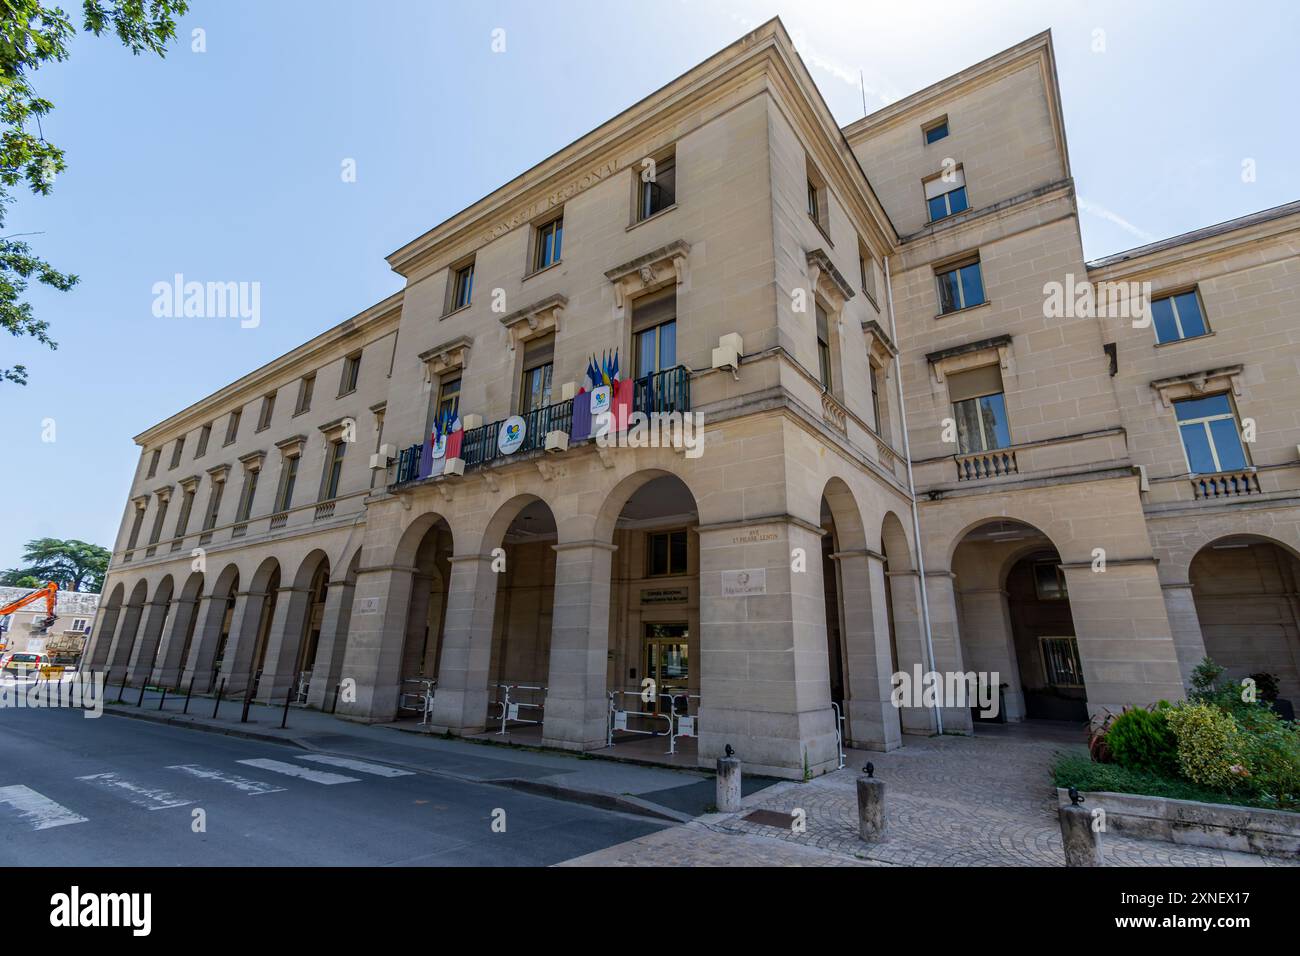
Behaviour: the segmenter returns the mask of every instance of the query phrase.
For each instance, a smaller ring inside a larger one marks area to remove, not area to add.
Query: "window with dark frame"
[[[669,288],[634,300],[632,308],[633,354],[633,377],[641,378],[676,366],[676,287]]]
[[[816,223],[820,224],[820,200],[819,189],[813,180],[809,179],[807,183],[807,209],[809,217]]]
[[[237,511],[236,520],[241,522],[249,520],[259,479],[260,469],[246,471],[240,500]]]
[[[355,391],[358,385],[361,353],[356,353],[345,358],[343,368],[339,392],[340,397]]]
[[[1045,636],[1040,638],[1046,682],[1052,687],[1082,688],[1084,684],[1081,662],[1078,652],[1077,641],[1074,637],[1049,637]]]
[[[146,478],[151,478],[155,477],[160,462],[161,454],[161,449],[156,449],[151,452],[147,471]]]
[[[169,470],[173,470],[179,466],[185,443],[185,436],[181,436],[175,441],[169,466]]]
[[[1153,298],[1150,304],[1150,309],[1157,342],[1161,344],[1193,338],[1209,334],[1197,292],[1194,290]]]
[[[237,438],[238,430],[242,413],[242,409],[236,409],[230,413],[226,434],[223,444],[229,445],[235,442]]]
[[[292,505],[293,494],[300,460],[300,456],[294,455],[284,459],[281,471],[275,507],[277,513],[288,511]]]
[[[1040,600],[1068,600],[1068,590],[1064,573],[1056,561],[1040,561],[1033,564],[1034,583],[1036,596]]]
[[[1235,412],[1228,395],[1223,393],[1209,396],[1174,401],[1174,411],[1190,474],[1212,474],[1245,469],[1248,463]]]
[[[936,222],[966,210],[968,203],[963,167],[958,166],[949,173],[925,181],[924,190],[929,221]]]
[[[638,221],[643,221],[675,204],[675,153],[655,161],[653,181],[639,180],[637,216]]]
[[[209,531],[215,527],[225,486],[225,481],[213,481],[202,530]]]
[[[471,304],[475,264],[471,262],[454,271],[452,281],[448,312],[455,311]]]
[[[206,453],[210,439],[212,428],[212,424],[210,423],[203,426],[200,432],[199,438],[194,458],[197,459],[203,457]]]
[[[688,573],[688,556],[687,531],[682,529],[664,532],[654,532],[646,534],[647,548],[646,568],[648,576],[663,576],[682,575]]]
[[[260,409],[258,424],[255,431],[259,432],[269,428],[272,420],[275,401],[275,393],[271,393],[263,397]]]
[[[869,361],[868,366],[874,427],[878,435],[883,437],[881,415],[881,409],[878,378],[880,370]]]
[[[948,387],[957,433],[959,454],[968,454],[1008,447],[1011,443],[1008,419],[1000,371],[996,363],[947,376]]]
[[[538,227],[536,231],[533,265],[532,271],[537,272],[559,262],[562,256],[563,228],[563,217],[560,216]]]
[[[520,398],[520,415],[526,415],[530,412],[551,404],[554,346],[554,335],[547,335],[526,343],[523,364]]]
[[[434,424],[440,424],[446,422],[453,422],[458,415],[459,403],[459,395],[461,387],[461,376],[457,375],[440,381],[434,412]]]
[[[295,414],[301,414],[310,410],[316,377],[316,373],[311,373],[300,378],[298,397],[295,407]]]
[[[938,290],[940,313],[945,314],[980,305],[986,301],[980,262],[978,257],[947,266],[936,272],[936,279]]]
[[[832,369],[832,355],[830,343],[829,326],[827,314],[820,304],[815,304],[815,319],[820,382],[825,390],[829,392],[833,390],[834,384]]]
[[[949,132],[948,123],[948,118],[945,116],[930,123],[923,127],[923,132],[925,144],[928,145],[938,141],[948,136]]]
[[[196,488],[189,487],[184,490],[175,530],[174,537],[181,538],[186,534],[196,494]]]
[[[327,501],[337,497],[340,485],[341,470],[346,450],[346,442],[340,439],[331,442],[322,485],[320,500]]]

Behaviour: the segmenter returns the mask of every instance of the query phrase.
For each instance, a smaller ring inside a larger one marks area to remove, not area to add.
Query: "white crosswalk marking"
[[[22,785],[0,786],[0,804],[6,804],[36,831],[67,825],[87,822],[87,818],[81,816],[34,790]]]
[[[117,773],[107,772],[105,773],[82,776],[75,778],[81,781],[104,788],[115,795],[123,798],[136,805],[151,810],[158,810],[193,804],[193,800],[183,798],[166,790],[144,787],[122,778]]]
[[[413,775],[413,772],[354,759],[329,755],[301,755],[297,759],[316,762],[358,772],[384,777],[395,777]]]
[[[279,792],[284,792],[286,788],[275,786],[269,783],[248,778],[197,765],[171,765],[167,769],[185,773],[197,778],[226,784],[249,795],[256,795]]]
[[[358,778],[323,771],[319,771],[268,758],[254,758],[237,761],[242,764],[326,785],[333,785],[354,782],[360,782]]]

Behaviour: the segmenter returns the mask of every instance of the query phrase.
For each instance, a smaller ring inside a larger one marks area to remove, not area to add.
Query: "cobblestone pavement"
[[[782,783],[748,797],[740,814],[710,814],[684,827],[672,828],[568,862],[578,865],[814,865],[809,853],[826,858],[821,865],[864,863],[917,866],[1064,866],[1054,790],[1047,771],[1057,750],[1083,746],[1081,733],[1048,725],[1013,725],[981,730],[976,737],[906,737],[904,748],[890,753],[850,751],[845,769],[805,783]],[[1108,835],[1102,845],[1109,866],[1186,866],[1295,865],[1293,861]],[[865,844],[857,836],[856,779],[868,759],[887,788],[886,835],[879,843]],[[755,810],[803,811],[806,829],[802,833],[743,819]]]

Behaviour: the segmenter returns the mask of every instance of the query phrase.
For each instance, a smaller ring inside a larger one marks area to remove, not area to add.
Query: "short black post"
[[[282,717],[281,729],[287,728],[287,717],[289,710],[290,703],[293,698],[299,675],[295,674],[292,682],[287,692]]]
[[[336,712],[339,694],[341,687],[341,682],[335,686],[332,704],[330,712],[332,714]]]
[[[108,703],[106,692],[111,686],[111,667],[104,672],[104,683],[105,699]]]
[[[158,709],[161,712],[164,708],[164,704],[166,699],[167,693],[167,688],[165,685],[161,687],[162,692]]]
[[[124,673],[123,680],[119,689],[119,693],[117,697],[117,703],[123,703],[125,690],[127,686],[129,675],[129,671]]]
[[[142,704],[148,682],[148,677],[142,680],[140,691],[136,706],[139,708]]]
[[[245,695],[240,722],[245,724],[248,720],[248,715],[253,695],[257,685],[257,678],[250,673],[249,678],[249,683]]]
[[[187,691],[185,703],[183,710],[183,714],[187,715],[196,675],[192,677]]]
[[[216,699],[213,712],[213,720],[217,717],[219,708],[222,698],[226,681],[222,679],[218,687]]]

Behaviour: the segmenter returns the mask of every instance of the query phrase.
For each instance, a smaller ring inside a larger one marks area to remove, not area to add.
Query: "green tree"
[[[0,578],[0,584],[19,586],[37,586],[51,580],[59,584],[61,589],[100,592],[110,557],[109,549],[75,539],[40,538],[27,542],[22,557],[25,566],[7,571]],[[20,583],[27,578],[36,579],[36,585],[27,585]]]
[[[53,110],[53,103],[37,94],[32,75],[45,63],[65,60],[69,54],[67,43],[77,32],[64,10],[41,0],[0,0],[0,230],[4,229],[6,208],[15,201],[11,191],[24,183],[36,195],[49,195],[56,175],[65,169],[64,152],[43,137],[40,120]],[[60,272],[15,237],[0,235],[0,328],[15,336],[30,336],[53,349],[58,347],[48,334],[49,323],[36,317],[22,297],[32,279],[63,292],[70,289],[79,281],[77,275]],[[188,0],[83,0],[83,29],[97,36],[109,30],[135,55],[148,51],[163,56],[168,42],[175,37],[175,20],[188,10]],[[26,385],[27,375],[24,365],[0,368],[0,380]]]

